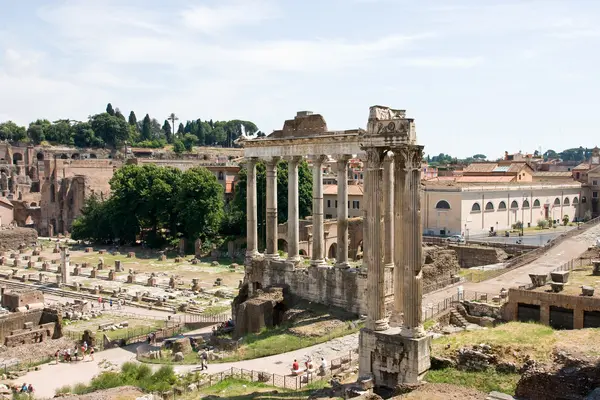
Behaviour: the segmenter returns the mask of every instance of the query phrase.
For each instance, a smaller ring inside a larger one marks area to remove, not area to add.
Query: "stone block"
[[[60,253],[60,249],[57,247],[56,246],[53,250],[54,255],[55,254]]]
[[[5,265],[5,257],[0,257],[0,265]]]
[[[532,283],[535,288],[540,287],[546,285],[547,278],[547,274],[529,274],[530,280],[531,278]]]
[[[81,268],[77,265],[76,265],[73,270],[73,276],[79,276],[81,272]]]
[[[124,270],[123,265],[122,267],[122,262],[119,260],[115,260],[115,271],[118,272],[123,272]]]
[[[582,291],[582,295],[585,296],[593,296],[595,291],[595,288],[591,286],[583,286],[581,287]]]
[[[33,249],[32,256],[39,256],[41,252],[40,251],[39,249],[35,249],[34,251]]]
[[[564,283],[560,282],[552,282],[550,283],[552,291],[556,293],[563,291],[564,287]]]
[[[108,276],[108,280],[110,281],[114,281],[116,278],[116,273],[112,268],[109,272]]]
[[[21,248],[20,250],[19,248],[19,254],[24,254],[26,253],[26,249],[25,248]]]
[[[30,268],[34,268],[36,265],[37,264],[33,261],[29,261],[27,265],[29,269]]]
[[[167,260],[167,256],[163,254],[158,257],[158,261],[165,261]]]
[[[567,283],[568,281],[570,272],[568,271],[557,271],[555,272],[551,272],[550,275],[553,282],[563,283]]]
[[[27,282],[28,280],[28,276],[27,274],[23,274],[21,278],[22,283],[23,282]]]
[[[359,376],[364,377],[372,376],[376,387],[396,388],[399,384],[415,384],[421,381],[431,365],[430,357],[431,335],[420,338],[411,338],[400,335],[400,328],[391,328],[385,331],[373,331],[365,328],[360,331],[359,342],[360,353],[359,360]]]
[[[20,267],[21,265],[21,260],[17,259],[16,258],[13,262],[13,266],[16,267]]]
[[[135,275],[133,274],[129,274],[127,277],[127,283],[134,284],[135,282]]]
[[[106,250],[102,249],[98,251],[98,254],[102,255],[106,254]]]
[[[593,269],[593,275],[596,276],[600,276],[600,260],[594,260],[592,261]]]
[[[38,258],[38,262],[43,262],[47,260],[46,257],[41,256],[39,257]]]
[[[47,271],[49,270],[49,266],[48,262],[43,262],[42,265],[42,271]]]
[[[90,273],[90,278],[97,278],[97,270],[94,268],[93,268]]]
[[[154,277],[150,277],[147,282],[147,286],[152,287],[156,287],[157,285],[157,279]]]
[[[178,257],[175,258],[175,263],[180,263],[182,262],[182,258]]]
[[[12,259],[18,258],[18,255],[15,253],[11,253],[10,256],[11,260]]]
[[[22,260],[26,260],[24,261],[30,260],[31,257],[28,255],[23,255],[22,258]]]

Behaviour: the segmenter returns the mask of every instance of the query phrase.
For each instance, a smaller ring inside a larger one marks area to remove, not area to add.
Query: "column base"
[[[340,262],[335,264],[335,266],[336,268],[345,269],[351,268],[351,265],[346,261],[342,262]]]
[[[360,331],[359,342],[359,376],[373,376],[375,387],[395,388],[400,384],[414,384],[420,382],[430,367],[430,353],[431,335],[420,338],[408,338],[400,335],[400,329],[396,328],[380,332],[375,331],[365,328]]]
[[[266,259],[272,260],[276,260],[280,259],[280,258],[279,254],[266,254],[265,252],[264,257]]]
[[[389,329],[388,319],[384,318],[379,320],[374,321],[370,320],[367,320],[367,326],[370,330],[377,331],[384,331],[388,329]]]
[[[321,267],[326,266],[326,264],[325,260],[321,259],[322,260],[312,260],[310,261],[310,265],[316,267]]]

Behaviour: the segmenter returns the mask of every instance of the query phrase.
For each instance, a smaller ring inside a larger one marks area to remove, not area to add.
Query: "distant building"
[[[349,218],[358,217],[362,217],[361,206],[362,208],[363,190],[363,185],[348,185],[348,212]],[[324,211],[326,220],[327,219],[337,218],[338,201],[337,198],[337,185],[324,185],[323,190]]]

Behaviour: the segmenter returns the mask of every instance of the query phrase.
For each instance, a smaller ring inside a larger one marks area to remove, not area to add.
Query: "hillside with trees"
[[[52,122],[46,119],[38,119],[30,123],[28,127],[20,126],[11,121],[0,122],[0,140],[23,143],[73,146],[80,147],[100,147],[115,148],[126,143],[138,147],[161,148],[171,144],[175,152],[191,151],[193,146],[210,146],[235,147],[235,142],[241,135],[254,136],[265,136],[253,122],[235,119],[228,121],[218,121],[198,119],[179,123],[178,127],[174,126],[178,119],[173,112],[161,123],[147,113],[140,121],[132,110],[126,119],[119,109],[108,103],[105,112],[88,116],[88,121],[77,121],[69,119],[63,119]]]

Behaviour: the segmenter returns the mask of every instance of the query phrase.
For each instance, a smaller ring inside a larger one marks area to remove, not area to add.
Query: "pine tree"
[[[168,143],[171,143],[172,135],[172,128],[168,120],[165,120],[163,125],[162,128],[163,131],[165,135],[166,139]]]
[[[141,138],[143,140],[150,140],[151,136],[151,120],[148,114],[147,113],[143,120]]]
[[[136,126],[137,126],[137,119],[135,114],[134,111],[131,111],[129,115],[128,121],[129,125]]]
[[[113,116],[115,115],[115,112],[111,104],[112,103],[108,103],[106,108],[106,112],[110,115]]]
[[[183,136],[184,132],[184,128],[185,130],[183,123],[180,123],[177,131],[178,135],[179,135]]]

